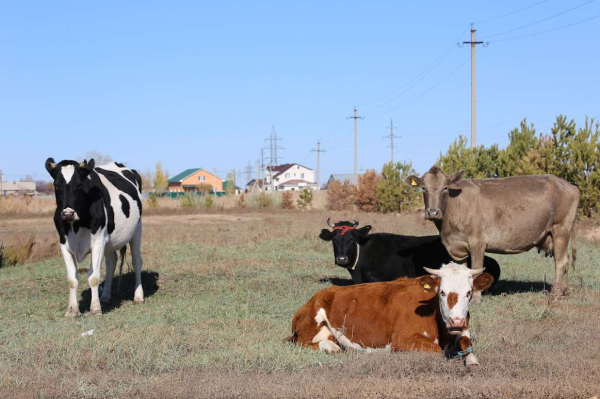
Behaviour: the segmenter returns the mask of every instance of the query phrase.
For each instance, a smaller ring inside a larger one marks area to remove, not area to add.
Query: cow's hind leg
[[[143,263],[141,253],[142,224],[141,220],[140,220],[136,229],[134,236],[130,242],[130,246],[132,255],[132,259],[135,272],[135,282],[134,303],[143,303],[144,299],[144,295],[141,278],[141,272]]]
[[[559,227],[554,229],[553,236],[553,254],[555,262],[556,274],[555,282],[551,292],[556,295],[563,295],[568,290],[568,264],[569,260],[568,249],[568,245],[571,231]]]
[[[80,315],[77,299],[78,280],[77,263],[74,256],[66,249],[65,245],[61,245],[61,252],[63,256],[65,262],[67,274],[68,283],[69,287],[69,298],[67,310],[64,317],[75,317]]]
[[[106,273],[104,285],[102,293],[100,300],[101,304],[110,305],[113,278],[118,258],[116,251],[111,250],[106,252],[105,257]]]
[[[482,242],[469,241],[469,250],[471,258],[471,270],[482,270],[484,266],[485,252],[486,248],[486,244]],[[482,294],[480,290],[473,293],[472,304],[476,304],[480,302]]]

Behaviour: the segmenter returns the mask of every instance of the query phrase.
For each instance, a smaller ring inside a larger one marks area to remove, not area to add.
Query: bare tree
[[[103,154],[100,152],[96,150],[91,150],[86,152],[85,157],[77,157],[78,161],[83,161],[84,159],[88,161],[91,159],[94,159],[96,165],[104,165],[108,163],[113,162],[113,157],[108,154]]]

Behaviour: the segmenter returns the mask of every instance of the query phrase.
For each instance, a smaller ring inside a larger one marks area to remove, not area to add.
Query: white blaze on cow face
[[[75,169],[74,165],[66,165],[61,168],[61,172],[65,180],[66,184],[69,184],[74,174],[75,170]]]
[[[467,318],[469,310],[469,306],[473,292],[473,283],[474,273],[464,265],[453,263],[442,266],[439,270],[434,270],[426,269],[429,273],[436,275],[440,278],[439,287],[439,300],[441,316],[449,332],[455,335],[461,334],[467,327]],[[480,274],[484,270],[479,270],[475,275]]]

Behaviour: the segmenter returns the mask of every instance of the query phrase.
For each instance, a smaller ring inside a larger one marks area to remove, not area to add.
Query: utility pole
[[[251,162],[252,161],[248,160],[248,164],[245,169],[246,181],[247,182],[246,185],[252,178],[252,169]]]
[[[398,138],[399,137],[394,135],[394,131],[393,120],[391,120],[390,127],[390,134],[387,136],[382,137],[385,138],[389,138],[390,140],[390,146],[387,147],[391,148],[391,162],[393,165],[394,161],[394,150],[396,147],[394,144],[394,138]]]
[[[269,161],[270,165],[269,170],[269,174],[271,189],[272,194],[275,190],[275,187],[273,177],[273,170],[275,166],[277,166],[279,161],[277,153],[277,149],[286,149],[278,145],[277,141],[282,139],[277,137],[277,133],[273,124],[270,136],[264,140],[269,140],[270,144],[269,149],[270,147],[270,154]]]
[[[484,42],[475,40],[475,30],[472,23],[471,28],[471,41],[464,41],[463,44],[471,44],[471,148],[476,148],[476,56],[476,46],[479,44],[483,44]]]
[[[356,185],[358,184],[357,165],[357,120],[360,119],[364,119],[364,118],[357,116],[357,110],[355,106],[354,108],[354,115],[350,117],[347,118],[350,119],[354,119],[354,173],[353,178],[354,182],[352,182]]]
[[[321,152],[326,152],[326,150],[322,150],[320,146],[320,141],[318,141],[317,150],[312,149],[311,152],[317,152],[317,186],[320,191],[320,156]]]
[[[0,172],[0,196],[2,196],[4,195],[3,186],[3,173],[1,169]]]

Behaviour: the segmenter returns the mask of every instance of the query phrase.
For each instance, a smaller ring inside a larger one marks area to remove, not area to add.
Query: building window
[[[205,181],[206,179],[206,177],[204,176],[199,176],[198,179],[200,181]]]
[[[286,173],[285,176],[285,178],[289,178],[290,177],[290,173]]]
[[[301,173],[300,177],[301,177],[303,180],[305,176],[304,173]]]

